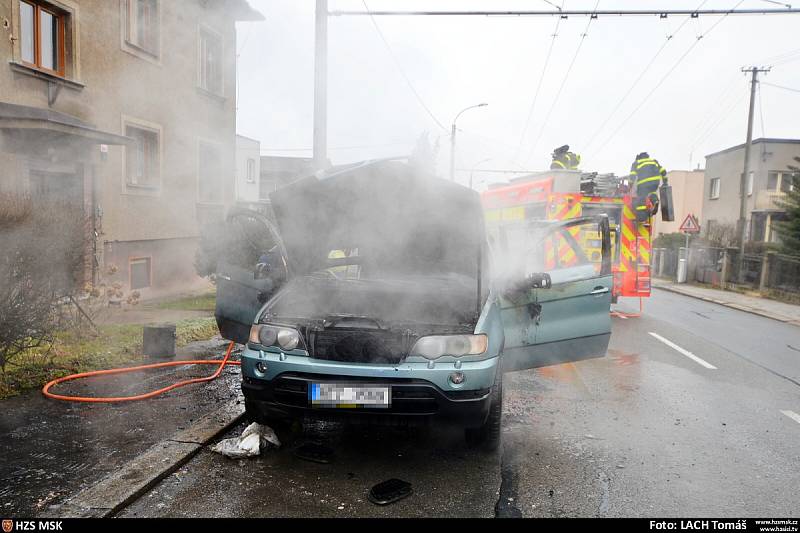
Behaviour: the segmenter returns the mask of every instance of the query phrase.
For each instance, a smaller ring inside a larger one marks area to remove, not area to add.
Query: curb
[[[669,286],[652,285],[654,288],[708,302],[713,303],[737,310],[760,316],[794,326],[800,327],[800,320],[796,320],[782,315],[778,315],[770,313],[754,308],[724,301],[714,298],[701,296]]]
[[[107,518],[112,517],[139,498],[190,460],[219,435],[241,422],[245,418],[243,407],[239,400],[232,400],[200,419],[192,426],[155,445],[92,486],[80,492],[63,504],[55,513],[55,518]]]

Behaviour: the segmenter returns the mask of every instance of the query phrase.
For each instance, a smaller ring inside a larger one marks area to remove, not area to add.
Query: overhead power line
[[[560,17],[556,23],[549,48],[545,60],[543,67],[532,102],[527,115],[525,123],[514,158],[515,160],[518,159],[520,153],[529,127],[530,121],[533,115],[547,70],[557,36],[558,36],[558,30],[562,19]],[[562,8],[564,4],[562,1]]]
[[[765,85],[789,91],[794,92],[800,93],[800,89],[791,88],[762,81],[758,83]]]
[[[449,130],[442,124],[425,103],[421,96],[415,88],[413,84],[405,72],[388,41],[385,37],[377,22],[373,16],[371,16],[369,8],[365,0],[361,0],[366,11],[366,14],[370,15],[370,19],[376,30],[388,51],[398,70],[420,105],[439,128],[446,132]]]
[[[725,18],[725,16],[715,22],[704,34],[698,36],[692,44],[679,58],[645,97],[614,131],[599,148],[593,151],[594,154],[600,151],[610,142],[614,139],[619,132],[638,112],[651,97],[666,81],[684,60],[690,54],[703,38],[712,32]],[[729,10],[730,13],[734,12],[738,6],[742,4],[745,0],[739,0],[733,9]]]
[[[730,117],[732,112],[744,101],[749,91],[742,91],[739,98],[734,99],[715,120],[711,122],[695,140],[692,144],[691,150],[692,154],[696,148],[701,147],[704,142],[709,138],[726,119]]]
[[[725,84],[723,90],[713,98],[708,101],[710,102],[706,107],[706,112],[694,128],[689,131],[702,132],[698,135],[694,135],[689,138],[696,139],[702,137],[710,126],[716,122],[719,116],[719,110],[727,107],[731,97],[735,100],[737,94],[735,89],[738,88],[739,76],[738,74],[731,77],[729,82]],[[697,144],[695,140],[691,145],[692,149]]]
[[[570,16],[589,16],[595,18],[602,16],[657,16],[664,18],[673,15],[689,15],[693,17],[704,16],[753,15],[794,14],[800,14],[800,9],[783,8],[779,9],[734,9],[727,10],[714,9],[696,10],[677,9],[659,10],[558,10],[552,11],[530,10],[462,10],[426,11],[412,11],[392,10],[368,11],[334,10],[329,13],[333,16],[521,16],[558,16],[564,18]]]
[[[617,103],[609,114],[597,130],[592,135],[587,143],[583,145],[582,149],[587,151],[622,106],[650,69],[673,38],[674,36],[678,34],[691,19],[690,17],[684,19],[677,29],[666,37],[666,39],[647,64]],[[704,0],[698,7],[699,10],[708,0]]]
[[[541,127],[538,135],[526,159],[526,162],[535,153],[542,136],[548,124],[552,113],[559,101],[564,88],[576,62],[590,27],[595,18],[593,17],[588,20],[585,30],[582,34],[574,55],[568,67],[553,101],[546,115]],[[596,10],[600,0],[596,0],[595,9]]]

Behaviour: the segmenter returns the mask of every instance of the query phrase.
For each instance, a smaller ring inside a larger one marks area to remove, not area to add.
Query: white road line
[[[691,359],[702,366],[708,369],[718,369],[706,361],[697,356],[672,342],[665,338],[653,332],[649,332],[649,334],[658,340],[677,351],[683,355]]]
[[[781,413],[792,419],[797,422],[800,423],[800,414],[790,410],[781,410]]]

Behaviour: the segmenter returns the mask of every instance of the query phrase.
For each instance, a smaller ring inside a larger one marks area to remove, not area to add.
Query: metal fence
[[[731,248],[696,247],[688,249],[682,248],[678,249],[654,248],[652,269],[656,276],[677,281],[680,262],[686,261],[686,282],[708,284],[719,288],[753,290],[782,299],[796,301],[800,300],[800,258],[769,252],[762,254],[745,254],[742,261],[739,260],[739,249]]]
[[[776,292],[778,296],[784,295],[790,296],[792,300],[800,299],[800,258],[775,254],[769,259],[768,268],[768,273],[766,283],[768,289]]]

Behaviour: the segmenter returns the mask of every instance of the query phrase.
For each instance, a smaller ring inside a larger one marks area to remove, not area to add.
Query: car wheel
[[[491,402],[487,419],[482,426],[475,428],[465,428],[465,439],[469,447],[479,447],[487,451],[493,452],[498,449],[501,439],[501,432],[503,396],[502,384],[503,376],[502,368],[498,368],[497,373],[491,395]]]
[[[292,423],[291,419],[284,417],[267,416],[255,403],[247,400],[245,400],[245,415],[248,422],[254,422],[259,424],[268,426],[274,429],[281,429],[288,428]]]

